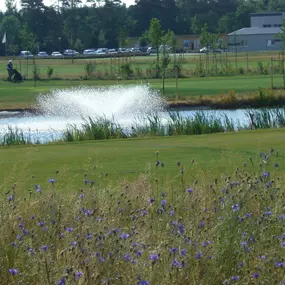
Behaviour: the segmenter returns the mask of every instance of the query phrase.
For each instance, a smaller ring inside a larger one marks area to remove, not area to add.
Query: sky
[[[49,6],[55,3],[56,2],[57,4],[57,0],[43,0],[43,1],[45,5]],[[0,9],[1,11],[5,11],[5,0],[0,0]],[[131,5],[136,1],[132,0],[122,0],[123,3],[126,3],[127,6]],[[17,2],[20,2],[20,0],[17,0]]]

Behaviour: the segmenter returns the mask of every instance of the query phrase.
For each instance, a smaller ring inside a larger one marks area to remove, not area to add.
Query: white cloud
[[[57,0],[43,0],[44,4],[48,6],[49,6],[53,4],[57,3]],[[4,0],[0,0],[0,9],[1,11],[5,11],[6,9],[5,5],[5,1]],[[134,4],[135,0],[122,0],[123,3],[126,3],[127,6]],[[17,0],[17,3],[19,7],[20,0]]]

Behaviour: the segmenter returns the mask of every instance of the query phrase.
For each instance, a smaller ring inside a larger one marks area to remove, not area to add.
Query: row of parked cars
[[[48,53],[44,51],[40,51],[37,55],[33,55],[30,51],[21,51],[20,56],[27,59],[28,58],[32,58],[35,56],[39,57],[40,58],[59,58],[70,57],[74,56],[74,57],[79,55],[79,53],[78,52],[74,50],[69,49],[67,50],[66,50],[62,53],[61,53],[57,51],[53,52],[49,55]]]
[[[54,58],[75,57],[81,56],[86,57],[102,57],[106,56],[127,54],[130,55],[148,55],[152,53],[157,53],[157,49],[150,47],[146,48],[124,48],[114,49],[102,48],[94,49],[96,48],[85,49],[82,54],[82,55],[78,52],[69,48],[62,53],[58,51],[55,51],[50,54],[44,51],[40,51],[37,55],[33,55],[30,51],[21,51],[20,56],[20,57],[27,58],[32,58],[35,56],[41,58]],[[159,50],[160,52],[160,47]]]

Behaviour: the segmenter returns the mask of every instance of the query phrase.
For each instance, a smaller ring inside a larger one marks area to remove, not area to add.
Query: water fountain
[[[60,90],[54,90],[48,94],[40,94],[37,99],[37,105],[38,114],[22,113],[15,113],[9,117],[7,112],[0,114],[0,130],[6,131],[8,127],[17,128],[33,136],[33,140],[46,141],[58,138],[63,130],[70,124],[80,126],[84,119],[89,117],[96,118],[102,117],[116,122],[125,127],[151,113],[161,113],[165,111],[166,101],[155,91],[145,85],[131,86],[115,86],[107,88],[86,87],[82,87]]]

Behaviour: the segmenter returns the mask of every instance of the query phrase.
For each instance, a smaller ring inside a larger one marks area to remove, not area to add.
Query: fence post
[[[178,69],[176,65],[176,70],[175,74],[176,78],[176,102],[178,99]]]
[[[272,91],[274,87],[273,84],[273,59],[271,56],[271,89]]]

